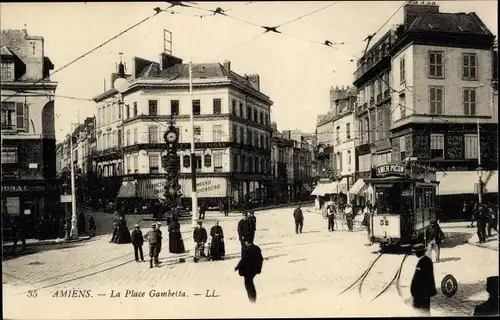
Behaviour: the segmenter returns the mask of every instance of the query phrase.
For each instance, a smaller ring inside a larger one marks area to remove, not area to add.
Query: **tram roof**
[[[415,182],[426,183],[430,185],[436,185],[440,183],[437,181],[433,181],[427,182],[423,180],[425,179],[418,179],[406,177],[390,176],[387,177],[373,178],[371,178],[363,179],[365,183],[372,184],[376,184],[407,183],[411,183]]]

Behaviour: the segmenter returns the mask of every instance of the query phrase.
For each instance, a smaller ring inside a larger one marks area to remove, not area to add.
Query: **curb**
[[[276,205],[269,206],[256,208],[252,209],[241,209],[230,211],[233,213],[241,213],[244,211],[254,211],[254,212],[267,210],[272,209],[280,208],[291,207],[296,206],[300,204],[301,205],[314,204],[314,201],[310,200],[312,201],[307,201],[301,202],[291,203]]]
[[[470,245],[491,250],[495,251],[499,251],[498,246],[496,248],[488,246],[488,245],[476,243],[470,240],[467,243]]]
[[[58,239],[50,240],[44,240],[36,242],[26,243],[26,247],[32,247],[49,245],[53,245],[70,243],[74,243],[81,242],[91,239],[91,237],[90,236],[86,236],[84,237],[79,237],[78,239],[74,239],[66,240],[62,238]],[[5,243],[4,242],[3,247],[12,247],[13,243],[8,242],[10,243]],[[22,246],[22,242],[18,241],[18,245]]]

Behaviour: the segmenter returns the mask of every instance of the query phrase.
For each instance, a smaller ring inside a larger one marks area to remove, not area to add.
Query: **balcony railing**
[[[387,54],[377,54],[375,58],[370,60],[366,60],[354,73],[355,79],[358,79],[371,68],[381,61],[383,58],[387,56]]]
[[[371,97],[370,100],[370,106],[372,106],[373,105],[375,101],[374,102],[374,97]]]
[[[390,91],[391,90],[388,89],[384,90],[384,98],[385,98],[389,97],[389,93]]]
[[[381,94],[377,94],[377,100],[376,98],[377,103],[381,101],[382,99],[382,94],[380,93]]]
[[[16,125],[12,124],[2,124],[1,126],[1,130],[7,130],[12,131],[17,129]]]

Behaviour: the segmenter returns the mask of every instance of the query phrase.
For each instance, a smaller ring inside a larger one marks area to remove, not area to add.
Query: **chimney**
[[[248,80],[254,88],[255,89],[258,91],[260,91],[260,76],[257,74],[252,74],[247,76],[246,76]]]
[[[229,60],[225,60],[223,64],[224,67],[228,72],[231,71],[231,62]]]
[[[437,5],[433,2],[423,2],[419,3],[418,1],[411,1],[404,6],[404,26],[406,31],[416,18],[417,18],[421,15],[431,13],[439,13],[439,5]]]
[[[163,70],[175,65],[182,64],[183,60],[182,59],[166,53],[161,53],[160,56],[160,68]]]

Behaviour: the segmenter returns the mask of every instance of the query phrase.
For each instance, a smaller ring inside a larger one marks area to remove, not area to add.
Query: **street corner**
[[[473,234],[468,241],[468,244],[487,249],[499,251],[499,242],[498,233],[494,232],[492,232],[492,236],[491,237],[487,237],[485,242],[480,244],[478,235],[477,234]]]

